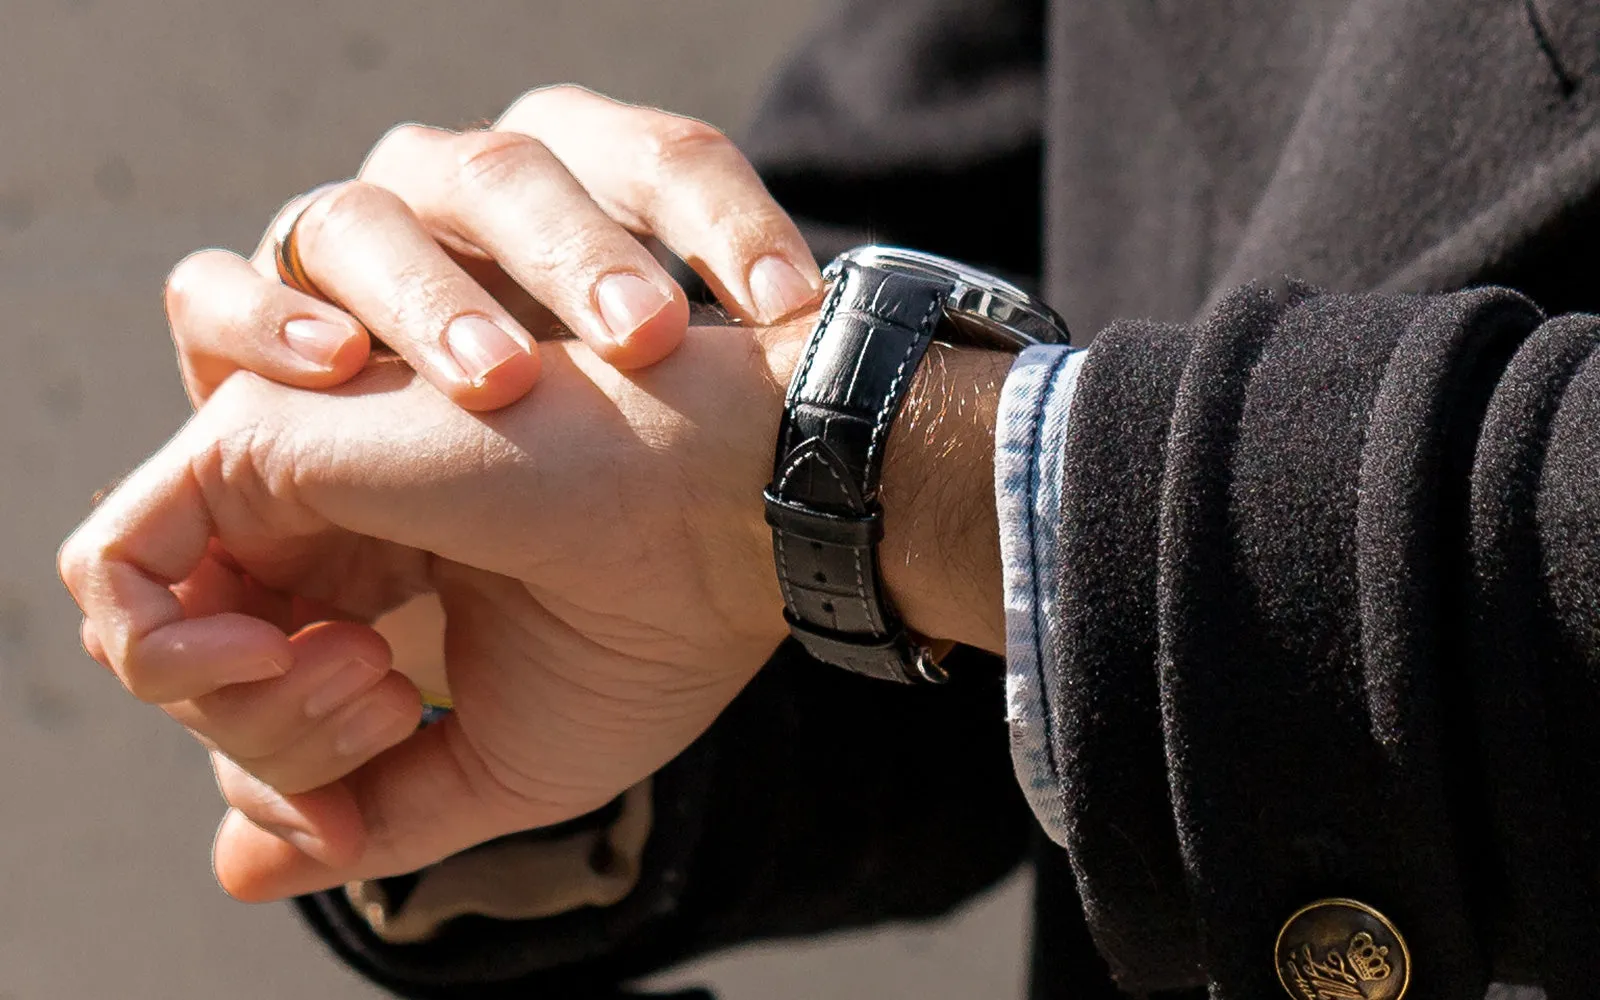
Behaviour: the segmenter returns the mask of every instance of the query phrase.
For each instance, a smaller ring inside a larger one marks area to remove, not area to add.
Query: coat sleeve
[[[1597,924],[1594,783],[1600,772],[1592,721],[1600,704],[1600,487],[1594,430],[1600,414],[1600,318],[1574,315],[1549,321],[1524,297],[1491,288],[1437,296],[1331,296],[1294,284],[1237,290],[1195,326],[1114,325],[1095,340],[1080,374],[1062,455],[1061,556],[1044,705],[1065,846],[1091,929],[1120,986],[1136,994],[1209,982],[1219,999],[1278,995],[1278,970],[1268,958],[1284,920],[1305,904],[1332,896],[1360,900],[1388,915],[1410,945],[1411,997],[1479,1000],[1491,979],[1543,983],[1551,999],[1592,995],[1589,935]]]
[[[780,204],[799,219],[819,259],[826,260],[848,247],[870,241],[897,243],[964,260],[1033,286],[1041,270],[1044,77],[1044,0],[848,0],[778,72],[753,123],[740,142]]]
[[[746,942],[938,916],[1000,879],[1017,865],[1029,841],[1031,820],[1010,775],[1001,712],[1000,667],[992,658],[977,656],[951,667],[960,677],[941,689],[911,689],[860,678],[809,660],[787,643],[707,734],[652,781],[653,819],[636,883],[621,901],[526,920],[461,914],[420,940],[388,940],[343,889],[302,898],[297,905],[319,936],[350,966],[403,997],[480,1000],[514,996],[607,997],[630,981],[710,951]],[[400,914],[429,871],[394,882],[391,897]]]

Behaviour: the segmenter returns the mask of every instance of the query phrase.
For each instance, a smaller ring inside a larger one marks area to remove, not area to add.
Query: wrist
[[[879,567],[891,601],[910,629],[933,640],[952,640],[994,652],[1004,649],[1003,592],[993,480],[995,427],[1000,391],[1014,357],[1002,352],[934,344],[919,367],[886,445],[879,498],[883,511],[884,536],[879,545]],[[771,394],[760,423],[768,474],[786,389],[817,320],[813,313],[786,325],[754,330],[772,380]],[[771,564],[771,531],[761,516],[757,493],[750,520],[763,548],[765,563]]]
[[[880,569],[889,594],[909,628],[929,639],[951,640],[999,654],[1004,648],[1003,586],[994,490],[994,446],[999,396],[1014,357],[1004,352],[934,344],[921,365],[887,442],[880,495],[884,516],[884,536],[879,549]]]

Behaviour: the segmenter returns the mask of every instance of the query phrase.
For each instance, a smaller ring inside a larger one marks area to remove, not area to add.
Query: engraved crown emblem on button
[[[1279,934],[1275,950],[1278,977],[1288,994],[1296,1000],[1402,1000],[1410,981],[1410,957],[1406,942],[1389,920],[1372,907],[1351,899],[1324,899],[1305,906],[1287,920]]]

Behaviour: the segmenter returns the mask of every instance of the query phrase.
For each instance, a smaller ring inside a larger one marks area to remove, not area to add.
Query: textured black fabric
[[[1155,0],[1138,4],[1024,0],[847,0],[781,70],[745,146],[823,258],[872,238],[965,258],[1039,288],[1081,335],[1105,328],[1084,370],[1070,433],[1064,520],[1070,545],[1055,628],[1065,699],[1049,713],[1069,828],[1067,849],[1039,840],[1032,995],[1041,1000],[1112,995],[1111,974],[1130,992],[1210,986],[1217,1000],[1277,996],[1269,956],[1277,921],[1319,892],[1350,891],[1391,913],[1418,953],[1411,996],[1475,1000],[1487,976],[1546,983],[1553,1000],[1590,995],[1584,952],[1600,911],[1596,890],[1600,613],[1599,457],[1600,369],[1587,359],[1595,321],[1559,318],[1539,327],[1529,304],[1502,291],[1447,294],[1491,282],[1524,292],[1551,315],[1600,309],[1600,4],[1590,0]],[[684,833],[653,845],[652,872],[679,871],[682,891],[651,882],[613,913],[475,930],[431,951],[377,946],[335,896],[322,896],[323,932],[358,969],[413,996],[494,997],[480,983],[513,981],[505,995],[574,995],[725,943],[941,912],[999,875],[1024,851],[993,691],[957,710],[936,693],[854,686],[789,651],[708,735],[687,792],[657,803]],[[931,747],[954,776],[901,785]],[[1285,273],[1342,295],[1291,284],[1235,290]]]
[[[1078,388],[1063,516],[1070,530],[1062,582],[1060,686],[1075,698],[1056,709],[1054,736],[1072,823],[1068,846],[1092,929],[1118,983],[1135,994],[1196,980],[1195,948],[1215,997],[1272,996],[1276,974],[1259,950],[1293,909],[1321,896],[1351,896],[1382,908],[1409,937],[1420,998],[1479,998],[1492,978],[1542,982],[1552,1000],[1592,995],[1591,935],[1599,916],[1594,847],[1600,824],[1593,793],[1600,765],[1591,730],[1600,704],[1600,472],[1593,430],[1600,418],[1600,318],[1576,315],[1547,322],[1525,298],[1497,290],[1410,297],[1320,295],[1295,285],[1238,291],[1192,332],[1133,324],[1111,328],[1093,348]],[[1164,744],[1166,760],[1152,764],[1152,742]]]
[[[890,3],[854,0],[822,26],[779,73],[755,122],[741,142],[778,200],[801,220],[820,260],[867,241],[891,242],[950,256],[1034,286],[1041,268],[1042,132],[1045,85],[1043,0],[918,0]]]
[[[1067,469],[1062,516],[1069,547],[1063,554],[1058,637],[1060,682],[1075,695],[1050,704],[1054,755],[1061,775],[1071,858],[1090,925],[1107,961],[1120,981],[1151,991],[1191,984],[1204,975],[1201,957],[1192,937],[1194,924],[1170,813],[1156,674],[1156,597],[1159,496],[1173,402],[1192,340],[1188,328],[1129,322],[1102,331],[1080,374],[1078,392],[1104,402],[1078,411],[1068,428],[1068,448],[1075,459]],[[1119,483],[1121,493],[1086,488],[1087,483]],[[1163,956],[1159,963],[1144,962],[1154,953]]]
[[[702,739],[657,777],[655,825],[646,849],[642,884],[621,904],[523,923],[463,917],[432,943],[390,946],[377,939],[338,893],[324,893],[299,901],[313,928],[354,968],[400,995],[426,1000],[492,1000],[499,997],[610,997],[619,983],[713,948],[761,938],[935,916],[1014,869],[1035,827],[1010,771],[1004,727],[999,720],[1000,674],[992,660],[958,650],[950,667],[959,676],[940,689],[909,689],[825,668],[788,643]],[[984,822],[967,822],[975,810]]]
[[[1046,116],[1047,296],[1075,329],[1096,330],[1121,317],[1184,321],[1242,282],[1290,273],[1334,290],[1448,291],[1472,283],[1500,262],[1548,242],[1552,225],[1594,192],[1600,161],[1595,75],[1600,14],[1590,0],[1514,0],[1489,4],[1432,0],[1217,0],[1205,3],[1158,0],[1141,4],[1056,3],[1051,6],[1049,100]],[[1567,53],[1572,88],[1562,87],[1529,16],[1529,3],[1546,12],[1544,35]],[[1600,238],[1591,228],[1583,240],[1592,249]]]
[[[1503,862],[1486,875],[1486,890],[1499,904],[1488,916],[1496,951],[1507,977],[1545,980],[1552,997],[1583,996],[1593,991],[1588,959],[1600,910],[1592,880],[1574,876],[1571,858],[1594,859],[1593,836],[1600,825],[1587,776],[1569,767],[1579,762],[1592,716],[1583,715],[1587,671],[1573,664],[1593,655],[1593,634],[1575,646],[1561,641],[1553,620],[1557,613],[1545,591],[1546,572],[1538,500],[1545,480],[1546,448],[1558,407],[1570,422],[1573,413],[1562,406],[1568,383],[1600,343],[1600,321],[1583,316],[1551,321],[1532,336],[1502,378],[1486,418],[1472,484],[1471,544],[1473,603],[1470,664],[1478,730],[1494,847]],[[1594,502],[1591,495],[1555,505],[1554,518],[1564,518]],[[1564,562],[1569,542],[1557,528],[1553,533]]]

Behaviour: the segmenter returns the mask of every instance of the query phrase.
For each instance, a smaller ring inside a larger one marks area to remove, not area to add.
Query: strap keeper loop
[[[864,515],[844,515],[820,511],[778,498],[769,490],[763,490],[766,522],[772,527],[792,537],[825,544],[859,548],[869,548],[877,544],[883,536],[881,512],[874,510]]]

